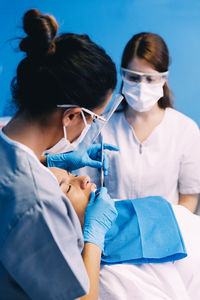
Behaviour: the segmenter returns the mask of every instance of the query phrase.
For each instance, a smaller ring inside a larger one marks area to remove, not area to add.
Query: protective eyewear
[[[83,141],[80,145],[80,148],[84,148],[90,146],[97,138],[101,132],[102,130],[109,120],[114,112],[120,104],[123,99],[123,97],[121,94],[117,94],[112,97],[112,98],[110,102],[106,107],[102,115],[101,116],[96,114],[90,110],[83,107],[81,107],[82,111],[88,114],[92,117],[92,122],[90,126],[90,128]],[[57,105],[58,108],[72,108],[79,107],[79,106],[71,104],[63,104],[61,105]],[[112,104],[110,107],[110,103]]]
[[[121,68],[121,71],[122,79],[126,81],[139,83],[142,82],[150,84],[154,84],[166,81],[168,80],[168,76],[169,72],[167,71],[168,72],[152,73],[146,73],[138,72],[124,68]]]
[[[104,122],[106,122],[106,119],[102,116],[100,116],[89,110],[85,108],[81,107],[82,111],[86,112],[88,114],[92,117],[92,121],[94,121],[98,120]]]
[[[106,121],[104,118],[104,117],[98,115],[88,109],[87,109],[83,107],[81,107],[82,111],[86,112],[88,114],[92,117],[92,121],[99,120],[103,122],[107,122]],[[70,108],[68,109],[78,107],[80,107],[76,105],[64,104],[62,105],[57,105],[58,108]]]
[[[92,121],[90,128],[83,141],[80,145],[80,148],[86,148],[96,141],[98,139],[97,138],[104,128],[115,111],[122,101],[123,100],[123,96],[121,94],[118,94],[114,95],[109,103],[106,107],[102,115],[100,116],[97,115],[92,112],[95,118],[93,123]],[[84,110],[87,114],[88,112],[89,111],[84,108],[83,112]],[[98,118],[95,117],[98,116]]]

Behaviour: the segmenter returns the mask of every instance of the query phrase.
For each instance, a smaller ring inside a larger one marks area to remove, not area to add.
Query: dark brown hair
[[[19,47],[26,55],[24,59],[20,62],[17,68],[17,74],[11,84],[13,99],[19,110],[28,112],[33,116],[50,113],[56,108],[58,104],[73,104],[90,109],[100,107],[106,99],[109,90],[114,90],[116,83],[116,70],[115,65],[111,59],[102,48],[95,44],[86,34],[79,34],[67,33],[56,36],[58,28],[55,18],[49,15],[44,15],[34,8],[25,13],[23,20],[23,27],[27,36],[21,40]]]
[[[126,46],[123,52],[121,64],[121,67],[127,68],[130,61],[136,57],[143,59],[151,65],[156,71],[160,72],[164,72],[168,71],[169,63],[169,52],[167,46],[165,42],[159,35],[151,33],[142,32],[133,36],[129,41]],[[164,92],[164,96],[158,100],[158,104],[160,108],[173,107],[173,96],[166,82],[163,87]],[[126,106],[125,100],[123,105]]]

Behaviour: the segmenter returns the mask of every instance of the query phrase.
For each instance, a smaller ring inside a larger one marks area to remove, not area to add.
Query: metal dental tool
[[[104,175],[103,162],[104,158],[103,145],[103,136],[101,132],[100,136],[101,142],[101,159],[102,165],[101,169],[100,173],[101,171],[100,182],[102,188],[104,185]]]

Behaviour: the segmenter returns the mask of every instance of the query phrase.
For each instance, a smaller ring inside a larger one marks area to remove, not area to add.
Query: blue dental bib
[[[160,263],[173,261],[181,259],[187,256],[186,250],[180,230],[170,203],[161,197],[157,196],[153,197],[138,198],[131,200],[121,200],[115,202],[115,206],[118,212],[118,216],[111,228],[106,235],[105,240],[104,249],[102,253],[102,258],[101,263],[104,264],[131,263],[135,264],[150,263]]]

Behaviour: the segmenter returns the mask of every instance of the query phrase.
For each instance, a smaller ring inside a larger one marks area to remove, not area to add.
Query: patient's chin
[[[96,184],[92,183],[91,188],[91,192],[95,192],[97,189],[97,188]]]

